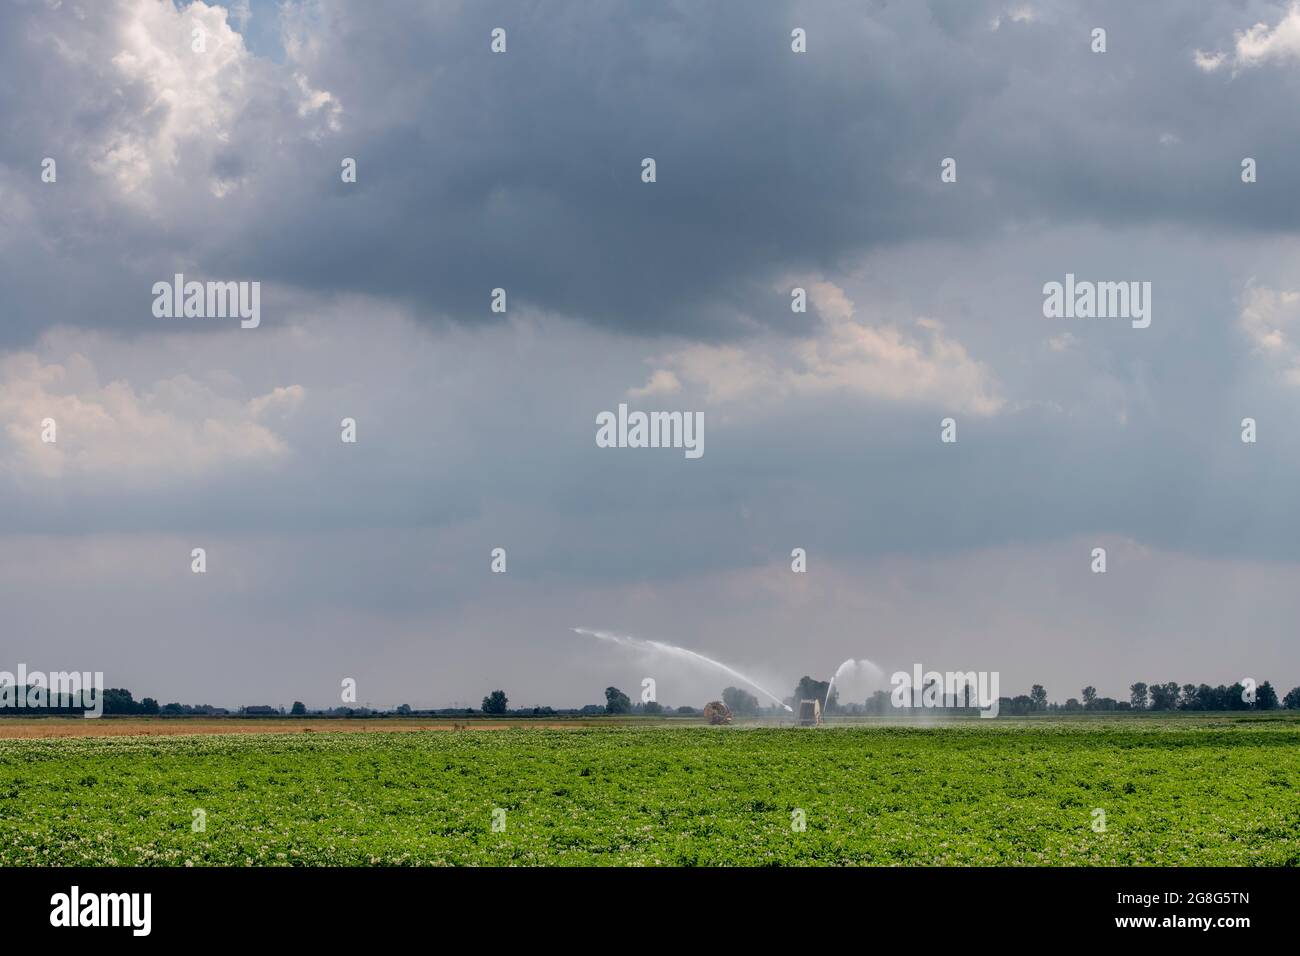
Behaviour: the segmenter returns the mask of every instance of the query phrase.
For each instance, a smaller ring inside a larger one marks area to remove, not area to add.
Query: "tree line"
[[[1269,680],[1253,686],[1239,681],[1229,685],[1138,682],[1132,683],[1127,701],[1101,696],[1091,684],[1063,703],[1050,702],[1044,685],[1033,684],[1028,694],[999,698],[999,714],[1008,715],[1085,712],[1264,711],[1279,709],[1300,710],[1300,685],[1280,698]],[[634,701],[616,686],[605,689],[605,702],[576,708],[529,707],[511,709],[505,691],[497,689],[483,697],[480,714],[498,716],[695,715],[701,711],[693,706],[670,707],[655,701]],[[263,705],[242,707],[235,711],[210,705],[162,704],[150,696],[137,701],[127,688],[108,688],[102,694],[104,715],[179,716],[260,716],[285,715],[285,709]],[[814,699],[825,703],[826,711],[847,715],[887,715],[914,710],[894,707],[889,690],[877,690],[863,702],[841,702],[838,689],[830,691],[829,682],[803,676],[785,703],[795,707],[800,700]],[[387,710],[364,707],[339,707],[309,712],[301,701],[294,701],[288,715],[354,716],[391,715],[451,716],[474,715],[474,708],[413,709],[406,704]],[[729,685],[720,697],[737,717],[784,713],[784,708],[763,705],[751,692]],[[31,714],[81,714],[85,709],[79,701],[59,699],[40,707],[0,707],[0,716]],[[953,713],[977,713],[974,707],[941,707]]]
[[[1232,711],[1290,709],[1300,709],[1300,687],[1295,687],[1280,699],[1270,681],[1249,685],[1239,681],[1230,685],[1180,684],[1176,682],[1148,683],[1139,681],[1130,685],[1129,700],[1121,700],[1100,696],[1092,685],[1082,688],[1079,698],[1071,697],[1062,704],[1053,703],[1044,707],[1046,694],[1041,685],[1035,685],[1030,695],[1010,698],[1009,702],[1013,710],[1036,711],[1045,709],[1064,711]]]
[[[999,713],[1013,715],[1045,713],[1147,711],[1161,712],[1184,711],[1231,711],[1300,709],[1300,687],[1294,688],[1281,698],[1268,680],[1254,687],[1240,682],[1223,685],[1134,682],[1127,700],[1100,696],[1094,686],[1083,687],[1079,697],[1070,697],[1063,703],[1049,702],[1047,689],[1041,684],[1033,684],[1028,694],[999,698]],[[911,711],[916,708],[893,706],[889,690],[877,690],[861,703],[840,701],[838,689],[830,690],[829,681],[820,681],[805,675],[800,680],[786,703],[795,706],[799,700],[814,699],[825,703],[826,712],[850,715],[885,715]],[[729,687],[723,691],[722,700],[740,717],[779,712],[780,708],[763,706],[755,696],[744,689]],[[977,714],[976,708],[967,706],[943,708],[955,712]]]

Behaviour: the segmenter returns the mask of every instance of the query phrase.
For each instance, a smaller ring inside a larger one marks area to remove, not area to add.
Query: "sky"
[[[166,702],[338,706],[345,677],[371,706],[470,706],[500,687],[515,706],[596,704],[611,683],[634,695],[652,677],[661,702],[702,706],[733,679],[575,633],[587,627],[690,647],[778,689],[865,657],[885,670],[998,670],[1004,695],[1041,683],[1058,702],[1089,686],[1123,699],[1131,682],[1300,684],[1295,622],[1300,619],[1300,190],[1300,8],[1285,2],[650,2],[233,2],[228,6],[140,0],[14,0],[0,10],[0,670],[103,670],[106,682]],[[1045,316],[1044,284],[1080,280],[1151,283],[1151,322]],[[153,286],[182,273],[187,280],[260,283],[260,325],[219,317],[158,317]],[[619,407],[703,415],[704,450],[599,447],[596,417]]]

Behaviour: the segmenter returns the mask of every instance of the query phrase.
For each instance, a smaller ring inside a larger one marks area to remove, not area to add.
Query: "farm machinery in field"
[[[732,710],[723,701],[710,701],[703,707],[703,714],[710,725],[722,725],[731,724],[733,717]]]
[[[814,727],[823,725],[823,715],[820,701],[813,699],[804,699],[799,702],[798,723],[800,727]]]

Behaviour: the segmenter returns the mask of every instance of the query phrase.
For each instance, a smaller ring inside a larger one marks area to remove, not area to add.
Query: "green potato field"
[[[1300,865],[1300,719],[1211,715],[1205,717],[971,721],[928,727],[873,724],[815,729],[663,725],[374,733],[264,733],[0,740],[0,865],[1015,865]]]

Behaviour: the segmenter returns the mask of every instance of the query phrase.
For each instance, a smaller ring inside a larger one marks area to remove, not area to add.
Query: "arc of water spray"
[[[847,668],[859,665],[867,665],[878,673],[881,673],[880,668],[870,660],[866,659],[856,660],[851,658],[846,660],[837,668],[828,685],[828,689],[823,704],[823,712],[828,706],[830,696],[836,681],[842,672]]]
[[[836,679],[845,668],[851,666],[856,662],[851,658],[846,660],[837,668],[830,681],[828,687],[822,707],[823,712],[826,712],[829,705],[829,699],[833,690]]]
[[[748,677],[728,665],[691,650],[663,642],[638,638],[585,628],[578,627],[572,629],[577,633],[618,644],[622,646],[653,650],[677,656],[684,656],[723,671],[754,688],[787,711],[793,712],[793,708]]]

